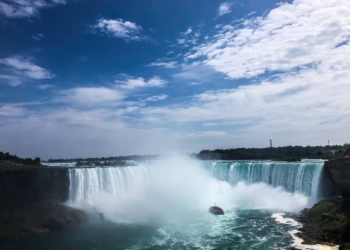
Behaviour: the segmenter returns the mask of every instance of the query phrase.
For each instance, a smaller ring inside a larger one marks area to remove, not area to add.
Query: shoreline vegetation
[[[31,235],[70,228],[78,227],[88,222],[87,216],[83,211],[63,205],[68,198],[61,194],[62,190],[53,190],[57,187],[67,189],[68,168],[54,167],[49,167],[41,164],[39,157],[22,159],[14,155],[0,152],[0,181],[4,180],[0,184],[0,243],[17,240]],[[266,158],[288,161],[297,161],[301,158],[311,158],[328,159],[326,168],[339,188],[338,194],[344,196],[320,201],[311,208],[302,210],[298,219],[303,225],[296,236],[303,240],[302,244],[311,245],[319,244],[331,246],[340,245],[339,250],[350,250],[350,173],[346,172],[350,165],[350,144],[345,144],[341,146],[311,147],[288,147],[257,149],[204,150],[197,154],[190,155],[202,160],[237,160],[253,160],[258,157],[260,161]],[[155,160],[160,156],[153,155],[149,156],[125,156],[115,157],[63,159],[49,159],[49,163],[60,163],[77,161],[77,166],[93,167],[98,166],[126,166],[135,165],[134,161]],[[33,198],[18,202],[21,197],[17,197],[10,202],[11,192],[19,193],[25,197],[22,191],[26,190],[31,196],[39,187],[30,187],[38,181],[43,195],[39,197],[34,194]],[[10,186],[10,194],[6,193]],[[40,183],[46,181],[51,184]],[[235,158],[244,155],[241,159]],[[290,249],[298,249],[297,246]],[[51,178],[49,181],[44,178]],[[14,192],[16,188],[20,189]],[[279,152],[279,156],[275,155]]]
[[[203,150],[198,153],[187,154],[191,157],[202,160],[276,160],[293,162],[294,161],[299,161],[303,158],[322,159],[329,159],[345,157],[345,156],[350,155],[350,144],[347,143],[343,145],[321,146],[292,146],[280,147],[258,148],[237,148],[225,149]],[[128,156],[93,157],[85,158],[81,158],[49,159],[48,162],[50,163],[79,162],[114,162],[137,161],[143,161],[154,160],[166,155],[130,155]]]
[[[336,198],[334,199],[329,199],[321,200],[310,209],[306,208],[301,211],[298,220],[303,226],[298,230],[299,232],[295,235],[301,239],[302,239],[302,244],[311,245],[321,245],[334,247],[338,245],[340,250],[346,250],[350,249],[350,198]],[[293,249],[298,249],[298,247],[294,247]]]

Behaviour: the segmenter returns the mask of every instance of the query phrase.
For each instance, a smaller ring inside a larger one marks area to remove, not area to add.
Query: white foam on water
[[[337,250],[339,249],[339,245],[331,246],[318,244],[314,245],[310,245],[302,244],[302,239],[296,236],[296,234],[300,231],[296,230],[293,230],[289,233],[292,235],[294,242],[295,243],[291,246],[301,250]]]
[[[294,226],[301,226],[301,224],[293,219],[291,218],[284,217],[285,214],[283,213],[276,213],[271,216],[271,217],[275,219],[278,222],[282,224],[288,224]]]
[[[291,246],[301,250],[338,250],[339,246],[337,245],[333,246],[323,245],[319,244],[313,245],[302,244],[303,240],[297,236],[298,230],[296,229],[289,232],[293,238],[294,243]],[[276,220],[276,221],[282,224],[286,224],[297,227],[301,227],[301,224],[293,219],[292,218],[284,217],[285,214],[281,213],[276,213],[271,216]]]

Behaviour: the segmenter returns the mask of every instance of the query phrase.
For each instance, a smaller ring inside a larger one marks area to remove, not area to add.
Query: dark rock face
[[[332,179],[338,188],[339,194],[345,197],[350,197],[350,162],[345,162],[338,161],[334,162],[325,162],[325,168],[327,172],[329,172]]]
[[[22,165],[16,168],[12,168],[0,169],[0,242],[16,240],[30,235],[37,234],[46,233],[67,228],[77,227],[87,222],[87,218],[84,212],[60,204],[68,199],[69,191],[69,183],[68,169],[60,168],[51,168],[43,167],[31,168]]]
[[[0,171],[0,205],[8,207],[16,207],[28,204],[33,202],[48,201],[64,202],[68,199],[69,191],[69,178],[67,169],[52,168],[28,169],[23,168],[23,169],[11,171],[12,170],[4,171]]]

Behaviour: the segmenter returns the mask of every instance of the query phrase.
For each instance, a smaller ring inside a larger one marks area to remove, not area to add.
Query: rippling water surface
[[[233,210],[227,210],[225,215],[221,216],[215,216],[205,211],[195,212],[189,214],[175,221],[169,222],[155,221],[141,224],[131,223],[118,223],[109,221],[99,222],[73,230],[36,236],[3,246],[1,249],[5,250],[26,249],[41,250],[48,249],[52,250],[67,249],[105,250],[120,249],[234,249],[288,249],[293,240],[289,232],[295,228],[291,225],[278,223],[272,216],[272,211],[231,209]],[[292,217],[295,215],[287,214],[286,216]]]

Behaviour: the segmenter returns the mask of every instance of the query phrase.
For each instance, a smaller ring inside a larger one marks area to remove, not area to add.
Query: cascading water
[[[72,204],[86,203],[91,204],[94,198],[98,197],[102,192],[107,193],[116,198],[119,198],[125,195],[134,188],[146,179],[150,170],[142,166],[136,167],[115,167],[103,168],[99,167],[93,168],[81,168],[69,169],[70,185],[69,202]]]
[[[249,183],[254,183],[263,182],[276,187],[279,186],[283,187],[288,191],[293,193],[298,192],[310,197],[315,201],[319,199],[322,195],[320,192],[320,183],[324,162],[294,162],[290,163],[286,162],[253,161],[251,162],[219,162],[205,163],[206,168],[209,169],[213,176],[220,180],[229,182],[231,185],[235,185],[242,181]]]
[[[104,206],[104,200],[108,200],[107,206],[114,202],[114,207],[119,207],[120,204],[136,204],[144,206],[148,206],[148,210],[156,210],[153,206],[160,207],[164,205],[168,211],[176,207],[179,211],[184,207],[189,207],[197,209],[204,209],[210,203],[218,202],[233,206],[240,204],[253,204],[254,199],[256,207],[273,209],[279,207],[287,211],[294,211],[304,204],[310,204],[318,200],[322,195],[319,188],[323,167],[323,162],[301,162],[295,163],[264,161],[238,162],[219,162],[177,161],[172,162],[168,160],[134,167],[77,168],[69,170],[70,178],[70,204],[77,206],[78,205]],[[285,200],[285,207],[266,201],[270,195],[275,195],[273,187],[284,187],[279,193],[279,199]],[[297,206],[293,206],[293,200],[289,199],[287,194],[301,194],[309,200],[297,199]],[[100,199],[103,195],[109,198]],[[246,196],[241,196],[243,191]],[[261,196],[266,197],[265,201]]]

